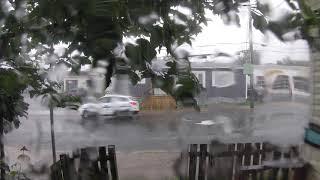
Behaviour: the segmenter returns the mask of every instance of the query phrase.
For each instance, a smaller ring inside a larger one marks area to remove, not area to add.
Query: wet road
[[[55,127],[56,147],[58,152],[72,151],[74,149],[87,146],[96,146],[112,144],[116,145],[117,149],[124,152],[143,151],[178,151],[185,147],[191,143],[207,143],[213,139],[217,139],[227,142],[241,142],[264,141],[270,141],[277,144],[297,144],[302,143],[304,128],[308,122],[309,110],[307,105],[299,103],[279,102],[257,105],[252,119],[250,117],[250,111],[246,106],[225,104],[216,104],[210,106],[202,112],[196,112],[192,110],[187,110],[175,112],[143,112],[136,120],[122,119],[105,121],[103,120],[93,120],[81,125],[81,119],[76,111],[60,110],[55,111]],[[24,145],[36,152],[51,150],[51,143],[48,111],[39,110],[39,108],[30,109],[28,119],[22,119],[22,124],[20,128],[7,134],[5,139],[6,143],[6,147],[18,148]]]

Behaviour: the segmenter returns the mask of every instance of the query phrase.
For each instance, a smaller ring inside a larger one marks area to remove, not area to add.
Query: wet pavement
[[[282,145],[289,144],[298,144],[302,143],[303,132],[308,120],[309,112],[308,105],[302,103],[286,102],[273,102],[275,103],[260,104],[256,106],[252,117],[248,107],[244,105],[224,104],[213,104],[209,106],[201,112],[197,112],[191,109],[175,111],[155,112],[142,112],[135,120],[127,119],[104,120],[91,119],[83,124],[79,115],[76,111],[66,110],[55,110],[55,126],[56,148],[58,152],[69,152],[77,148],[88,146],[103,146],[111,144],[116,145],[117,149],[122,152],[151,151],[179,151],[191,143],[209,143],[211,139],[216,139],[226,142],[255,142],[268,141],[273,143]],[[5,136],[6,147],[18,148],[24,146],[26,146],[36,152],[51,150],[51,143],[48,111],[42,111],[37,108],[33,109],[31,108],[28,119],[22,119],[22,124],[20,128],[12,131]]]
[[[186,148],[189,143],[208,143],[214,139],[227,143],[244,142],[258,142],[267,141],[277,145],[299,144],[303,143],[304,128],[307,124],[310,115],[309,104],[297,102],[271,102],[262,104],[257,104],[252,114],[247,105],[223,104],[212,104],[199,113],[191,109],[187,109],[176,111],[154,112],[142,112],[137,119],[117,119],[113,120],[93,119],[83,124],[77,112],[64,109],[55,109],[54,114],[56,144],[57,154],[68,153],[75,149],[90,146],[97,146],[116,145],[120,179],[175,179],[173,166],[178,157],[181,150]],[[52,160],[49,111],[41,105],[31,104],[28,119],[21,119],[21,127],[5,135],[6,162],[13,165],[17,160],[17,156],[21,153],[20,148],[26,146],[30,151],[24,152],[31,157],[31,164],[50,165]]]

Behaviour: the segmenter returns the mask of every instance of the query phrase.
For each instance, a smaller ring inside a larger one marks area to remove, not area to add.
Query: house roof
[[[191,68],[194,69],[209,69],[224,68],[241,69],[242,69],[244,68],[240,65],[234,64],[236,63],[217,63],[213,61],[210,61],[206,62],[191,62]]]
[[[261,65],[254,65],[254,68],[257,69],[271,69],[269,68],[278,69],[294,70],[310,70],[310,67],[306,66],[291,66],[285,65],[269,64],[265,64]]]

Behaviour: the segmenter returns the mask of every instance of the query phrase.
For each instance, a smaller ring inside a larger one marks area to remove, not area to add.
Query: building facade
[[[192,71],[198,79],[199,82],[202,87],[202,91],[198,98],[201,104],[206,104],[216,102],[244,102],[246,99],[246,78],[243,72],[243,68],[232,64],[217,64],[212,62],[200,63],[191,63],[191,67]],[[162,96],[166,95],[160,88],[154,88],[153,89],[151,79],[146,78],[148,79],[144,79],[136,85],[130,85],[131,95],[137,97],[144,99],[146,97],[151,95],[156,96]]]
[[[320,148],[319,144],[317,145],[309,142],[315,139],[320,138],[320,93],[320,55],[319,51],[320,37],[320,30],[319,24],[313,24],[308,27],[308,34],[313,41],[310,45],[311,49],[312,67],[311,74],[312,72],[312,87],[313,85],[312,92],[312,116],[310,119],[309,127],[306,129],[305,142],[306,142],[303,147],[303,156],[306,161],[311,165],[311,167],[308,172],[308,180],[316,180],[320,179]],[[317,18],[319,18],[319,14],[320,8],[320,0],[304,0],[305,3],[317,14]],[[308,132],[313,131],[313,136],[308,136]]]
[[[270,64],[265,65],[254,65],[254,87],[260,87],[264,88],[265,96],[264,101],[281,100],[291,100],[302,101],[309,104],[309,100],[311,93],[311,83],[310,79],[311,75],[311,68],[306,66],[293,66]],[[246,82],[249,83],[249,81]]]
[[[76,94],[81,94],[85,91],[87,96],[89,94],[94,95],[103,95],[105,90],[105,79],[103,74],[99,74],[91,72],[81,72],[77,74],[70,72],[69,74],[64,77],[63,82],[62,91],[66,93],[75,95]]]

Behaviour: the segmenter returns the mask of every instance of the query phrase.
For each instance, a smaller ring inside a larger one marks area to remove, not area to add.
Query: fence
[[[79,151],[73,153],[72,157],[69,157],[69,155],[65,154],[60,155],[60,160],[51,166],[51,180],[98,180],[102,179],[107,180],[118,180],[118,172],[116,159],[115,146],[109,144],[108,149],[108,155],[105,147],[94,148],[86,148]]]
[[[145,99],[142,103],[142,109],[145,110],[172,110],[176,109],[176,103],[174,99],[170,96],[149,96],[149,97]]]
[[[299,151],[297,147],[292,147],[285,149],[281,149],[266,143],[255,143],[221,144],[214,142],[209,145],[205,144],[200,144],[200,146],[193,144],[189,146],[189,152],[183,152],[179,161],[175,168],[181,180],[206,180],[252,180],[304,180],[306,172],[306,165],[299,157]]]

